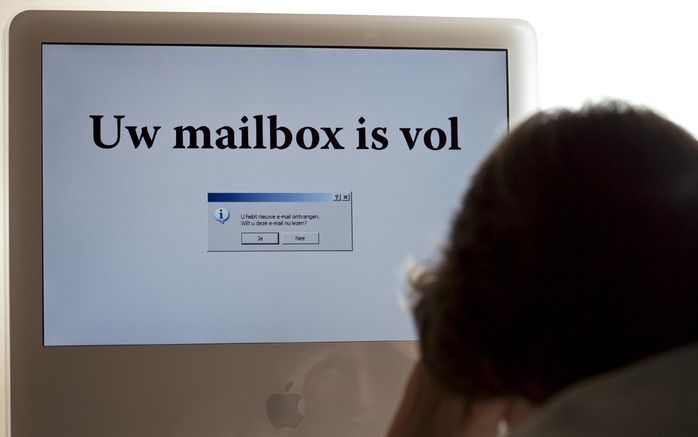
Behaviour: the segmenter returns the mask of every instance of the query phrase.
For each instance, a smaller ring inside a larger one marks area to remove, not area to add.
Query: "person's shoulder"
[[[519,429],[512,433],[511,437],[615,437],[629,435],[634,437],[677,436],[698,436],[698,416],[695,409],[698,404],[698,342],[647,359],[619,370],[598,376],[574,385],[562,391],[551,399]]]

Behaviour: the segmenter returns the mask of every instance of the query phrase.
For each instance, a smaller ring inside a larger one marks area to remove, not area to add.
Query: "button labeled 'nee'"
[[[319,232],[290,232],[288,233],[282,233],[282,245],[288,245],[319,244]]]

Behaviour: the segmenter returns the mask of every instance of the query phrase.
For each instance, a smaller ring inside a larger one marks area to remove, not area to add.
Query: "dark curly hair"
[[[686,131],[649,110],[616,102],[588,106],[579,111],[561,110],[536,114],[502,141],[476,173],[457,216],[441,262],[412,281],[419,299],[414,312],[420,334],[423,360],[435,379],[453,392],[472,397],[518,394],[540,402],[569,384],[698,339],[698,142]]]

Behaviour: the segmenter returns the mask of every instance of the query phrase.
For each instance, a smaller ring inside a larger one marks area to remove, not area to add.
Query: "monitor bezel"
[[[29,11],[19,14],[11,23],[9,43],[9,163],[10,345],[12,430],[20,435],[53,432],[56,425],[81,421],[85,433],[101,429],[124,429],[120,420],[107,415],[103,409],[86,405],[86,398],[112,393],[113,408],[121,408],[132,426],[153,433],[170,420],[172,412],[186,407],[190,401],[182,398],[188,392],[227,386],[247,395],[228,399],[233,411],[247,411],[247,405],[262,400],[274,390],[280,390],[279,381],[298,378],[299,364],[328,355],[327,351],[365,363],[367,372],[380,377],[385,395],[375,398],[375,430],[384,427],[394,407],[406,374],[417,354],[414,342],[380,342],[210,345],[95,346],[43,347],[42,238],[41,201],[41,48],[43,43],[294,46],[490,49],[507,50],[510,127],[537,109],[536,36],[528,23],[516,20],[416,17],[135,12]],[[193,388],[200,368],[214,362],[214,374],[237,375],[225,383],[208,378],[201,388]],[[263,422],[263,411],[247,413]],[[186,380],[173,388],[178,375]],[[217,423],[214,417],[201,421]],[[147,406],[148,414],[140,413]]]

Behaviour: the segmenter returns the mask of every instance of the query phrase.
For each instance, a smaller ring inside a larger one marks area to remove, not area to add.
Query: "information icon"
[[[230,216],[230,212],[226,209],[222,208],[219,208],[214,211],[214,219],[224,225],[227,220],[228,220]]]

